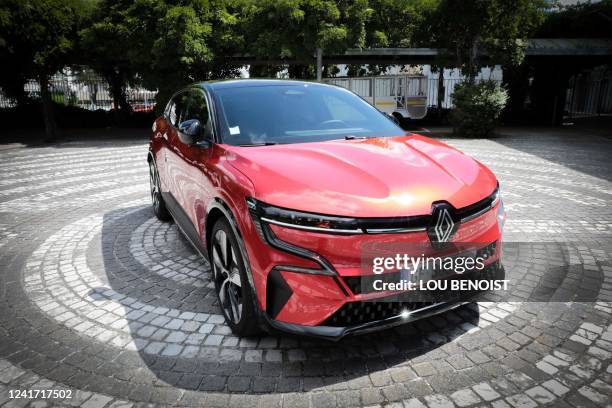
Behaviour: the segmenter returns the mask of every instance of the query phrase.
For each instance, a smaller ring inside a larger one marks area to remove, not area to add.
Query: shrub
[[[473,137],[484,137],[488,136],[498,123],[503,110],[505,108],[508,98],[507,91],[498,83],[494,81],[482,81],[478,83],[463,82],[457,85],[452,96],[455,107],[451,113],[450,120],[455,132],[461,135]]]

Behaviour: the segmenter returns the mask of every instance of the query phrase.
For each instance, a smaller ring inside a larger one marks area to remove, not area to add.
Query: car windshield
[[[216,91],[221,107],[220,111],[224,143],[232,145],[254,145],[300,143],[340,139],[395,136],[403,134],[403,130],[382,113],[354,94],[341,88],[316,84],[282,84],[220,89]]]

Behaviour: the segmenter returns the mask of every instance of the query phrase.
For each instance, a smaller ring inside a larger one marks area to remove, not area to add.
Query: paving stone
[[[601,398],[610,396],[612,335],[611,307],[603,301],[585,303],[481,301],[442,315],[381,333],[345,339],[335,344],[281,334],[243,340],[233,335],[220,314],[208,264],[196,255],[174,223],[159,223],[151,213],[147,187],[146,144],[141,140],[76,141],[0,151],[0,167],[3,171],[0,189],[0,284],[6,290],[0,291],[0,406],[8,387],[58,386],[58,380],[75,391],[75,399],[66,404],[117,407],[127,405],[252,406],[356,406],[360,405],[423,406],[437,396],[446,404],[504,407],[543,404],[605,405]],[[611,172],[608,145],[588,135],[565,140],[560,135],[537,137],[532,134],[523,138],[505,137],[492,140],[450,139],[450,143],[489,164],[500,178],[507,207],[506,242],[539,242],[523,249],[530,251],[515,269],[512,244],[505,245],[504,262],[510,272],[524,276],[515,294],[526,299],[534,290],[550,283],[545,273],[559,269],[559,259],[570,260],[572,267],[564,276],[565,290],[573,286],[599,297],[612,295],[610,248],[612,244],[612,213],[607,205],[612,183],[599,175]],[[539,241],[562,241],[561,255]],[[51,405],[49,401],[34,401],[31,405]]]
[[[470,406],[481,402],[481,400],[472,390],[468,389],[465,389],[454,392],[450,396],[457,406],[462,407]]]
[[[535,401],[540,404],[546,404],[551,402],[555,400],[556,396],[541,386],[538,386],[525,391],[529,397]]]
[[[112,399],[110,397],[98,394],[93,394],[90,398],[81,405],[82,408],[101,408],[106,406]]]
[[[428,407],[433,408],[451,408],[456,405],[446,396],[441,394],[437,394],[435,395],[430,395],[423,397]]]
[[[516,394],[516,395],[506,398],[506,401],[512,406],[516,408],[529,408],[536,407],[537,405],[538,404],[526,395],[524,394]]]
[[[500,397],[500,394],[493,389],[488,383],[479,383],[472,387],[475,392],[485,401],[491,401],[496,399]]]
[[[542,383],[544,387],[552,392],[556,395],[560,397],[564,396],[568,391],[569,393],[569,388],[568,388],[558,381],[554,379],[552,379]]]
[[[585,397],[594,403],[602,405],[610,402],[610,395],[605,395],[588,386],[582,386],[578,391],[581,395]]]

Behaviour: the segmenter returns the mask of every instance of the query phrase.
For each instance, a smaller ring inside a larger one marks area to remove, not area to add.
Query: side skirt
[[[168,192],[162,192],[162,196],[167,207],[179,229],[198,253],[205,259],[209,260],[207,251],[201,243],[197,230],[186,213],[176,200],[172,194]]]

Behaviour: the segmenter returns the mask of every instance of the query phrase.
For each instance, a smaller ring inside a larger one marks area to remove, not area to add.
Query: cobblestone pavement
[[[505,234],[506,242],[541,243],[551,241],[563,246],[567,265],[557,280],[589,302],[572,302],[552,296],[539,303],[520,296],[541,284],[529,278],[558,270],[559,260],[547,252],[548,245],[531,245],[527,257],[509,249],[506,268],[523,276],[516,298],[501,302],[483,301],[396,329],[334,343],[281,335],[250,339],[235,338],[223,323],[209,277],[209,266],[197,257],[173,224],[156,221],[149,206],[145,140],[70,141],[50,146],[1,149],[0,157],[0,405],[115,407],[137,404],[269,407],[399,406],[414,407],[491,406],[495,407],[576,406],[611,406],[612,383],[612,141],[597,137],[524,132],[490,140],[449,139],[450,143],[489,165],[500,178],[508,215]],[[73,389],[73,399],[38,400],[10,399],[9,391],[20,389]]]

